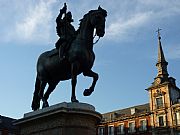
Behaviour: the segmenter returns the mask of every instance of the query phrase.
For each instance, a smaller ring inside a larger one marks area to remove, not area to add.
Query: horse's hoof
[[[39,107],[37,106],[31,105],[33,106],[31,106],[33,111],[35,111],[39,109]]]
[[[71,98],[71,102],[74,102],[79,103],[79,101],[77,99]]]
[[[43,103],[43,104],[42,108],[49,107],[48,101],[47,103]]]
[[[31,106],[33,111],[35,111],[39,109],[40,107],[40,103],[38,103],[32,102],[32,105]]]
[[[92,94],[93,90],[91,89],[85,89],[83,93],[84,96],[90,96]]]

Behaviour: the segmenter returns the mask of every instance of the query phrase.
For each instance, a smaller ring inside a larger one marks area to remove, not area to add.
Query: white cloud
[[[58,0],[41,0],[35,1],[23,0],[7,0],[7,2],[4,2],[0,4],[0,16],[4,16],[0,18],[0,27],[1,25],[0,38],[1,38],[0,43],[3,44],[11,43],[11,42],[20,44],[23,43],[32,43],[36,42],[46,43],[51,42],[52,38],[50,37],[53,29],[52,29],[54,21],[53,16],[53,12],[54,10],[52,8],[57,1]]]
[[[130,0],[122,1],[112,0],[107,2],[107,0],[100,0],[95,2],[94,0],[85,1],[81,0],[77,0],[76,2],[72,1],[67,1],[68,6],[68,10],[72,11],[75,23],[73,23],[77,29],[79,22],[78,20],[82,18],[82,16],[90,10],[96,8],[100,5],[108,11],[106,26],[106,36],[105,34],[107,40],[114,40],[121,41],[134,40],[138,34],[143,28],[154,29],[161,27],[160,23],[164,21],[167,23],[169,22],[167,21],[175,19],[171,16],[175,15],[180,14],[180,2],[176,0],[172,1],[170,5],[168,0],[161,0],[158,2],[154,0],[136,0],[132,1]],[[47,42],[52,39],[55,34],[55,26],[54,17],[58,15],[59,10],[63,5],[63,1],[51,0],[41,0],[35,1],[23,0],[25,1],[17,0],[8,0],[11,1],[6,10],[7,15],[5,17],[3,14],[4,22],[1,17],[0,25],[1,27],[0,36],[2,39],[0,42],[3,40],[11,41],[13,40],[29,42],[34,41]],[[0,13],[4,8],[0,8]],[[12,6],[10,5],[15,5],[11,8],[8,8]],[[4,2],[5,4],[9,2]]]
[[[143,35],[142,29],[146,28],[146,32],[149,29],[155,29],[162,26],[162,24],[166,24],[171,20],[172,20],[174,16],[180,15],[180,10],[179,5],[180,7],[180,2],[178,1],[173,1],[170,5],[169,1],[164,0],[157,3],[157,1],[149,0],[146,1],[142,0],[139,0],[135,1],[131,2],[133,3],[123,2],[117,2],[115,3],[113,8],[111,8],[109,16],[108,15],[107,20],[111,20],[107,23],[106,35],[106,39],[111,40],[122,41],[133,40],[137,37],[137,33],[142,33]]]
[[[119,19],[115,21],[111,22],[111,23],[107,28],[107,37],[109,37],[115,39],[124,39],[121,37],[126,37],[131,33],[133,29],[138,28],[142,25],[147,22],[150,17],[152,13],[153,12],[148,12],[146,13],[139,13],[134,15],[127,19]]]
[[[36,6],[31,6],[28,10],[27,14],[25,15],[23,19],[18,22],[17,23],[15,29],[15,34],[17,34],[16,36],[22,40],[36,40],[43,39],[49,40],[47,39],[51,37],[49,36],[50,32],[50,28],[49,23],[52,18],[52,14],[50,9],[50,5],[54,2],[52,1],[50,1],[46,2],[41,0]]]

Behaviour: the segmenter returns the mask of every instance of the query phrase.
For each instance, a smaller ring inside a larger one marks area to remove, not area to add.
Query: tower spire
[[[167,67],[168,63],[165,59],[164,54],[162,47],[161,42],[160,30],[163,30],[158,28],[157,33],[158,31],[158,60],[156,64],[156,66],[158,70],[157,78],[158,77],[159,77],[165,81],[168,80],[168,74]]]

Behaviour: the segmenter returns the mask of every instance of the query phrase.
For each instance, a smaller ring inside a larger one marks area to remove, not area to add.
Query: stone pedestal
[[[96,135],[96,126],[101,119],[101,114],[95,111],[95,108],[91,105],[83,103],[68,103],[64,102],[59,104],[51,106],[47,108],[42,109],[32,112],[24,114],[24,118],[17,120],[14,124],[19,127],[20,131],[20,135]]]

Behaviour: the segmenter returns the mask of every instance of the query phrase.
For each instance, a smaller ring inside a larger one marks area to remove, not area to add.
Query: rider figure
[[[64,59],[65,57],[65,51],[67,51],[67,50],[69,46],[69,45],[75,37],[76,36],[76,32],[75,29],[71,23],[72,22],[73,22],[72,16],[71,12],[66,13],[67,8],[66,3],[65,3],[63,8],[61,9],[59,14],[57,18],[56,19],[57,26],[56,27],[57,34],[60,38],[59,39],[56,43],[55,45],[56,49],[59,49],[59,54],[60,60]],[[63,20],[62,17],[63,13],[64,15]]]

